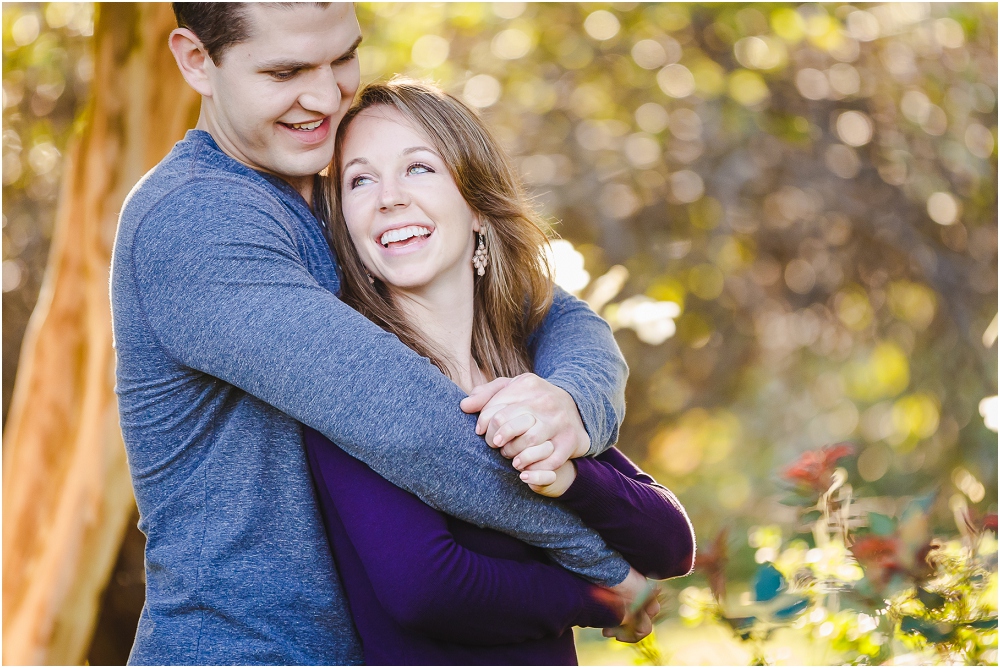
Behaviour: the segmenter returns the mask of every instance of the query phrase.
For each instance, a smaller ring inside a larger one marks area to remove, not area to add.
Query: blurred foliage
[[[790,497],[807,498],[828,483],[808,476],[828,465],[820,445],[850,440],[853,451],[838,461],[871,514],[853,520],[861,532],[897,525],[910,501],[937,489],[924,513],[930,535],[955,535],[951,499],[960,494],[977,518],[997,511],[997,6],[993,4],[512,4],[358,4],[365,39],[359,54],[365,81],[400,73],[433,79],[480,110],[515,158],[535,202],[565,241],[552,246],[559,282],[589,301],[613,326],[632,370],[620,447],[681,496],[703,541],[720,534],[725,555],[701,546],[702,577],[749,587],[767,562],[790,584],[796,569],[782,561],[821,548],[813,532],[783,543],[805,525]],[[4,407],[25,319],[36,296],[51,222],[59,165],[92,68],[87,49],[93,14],[88,4],[7,4],[3,12],[4,88]],[[945,573],[967,573],[980,554],[963,538],[937,548]],[[815,451],[791,493],[772,472],[808,451]],[[931,633],[910,592],[895,606],[913,634]],[[861,622],[830,614],[811,623],[831,638]],[[831,562],[858,568],[845,533]],[[857,657],[881,658],[843,633]],[[927,593],[952,588],[927,581]],[[659,656],[655,644],[646,643],[647,658]]]
[[[965,495],[956,492],[949,501],[959,536],[941,539],[931,534],[930,513],[935,494],[908,500],[894,517],[870,510],[869,499],[854,497],[847,470],[836,465],[855,452],[852,445],[842,444],[806,453],[780,474],[795,492],[783,502],[799,507],[799,525],[791,527],[792,540],[782,540],[787,527],[772,524],[751,528],[748,538],[758,565],[747,591],[735,596],[726,590],[725,564],[729,545],[724,531],[704,557],[700,568],[707,576],[709,587],[688,586],[678,594],[678,615],[689,627],[711,622],[730,628],[735,640],[744,645],[749,664],[764,665],[776,662],[778,649],[788,644],[788,632],[779,643],[772,642],[781,629],[804,638],[826,664],[995,665],[997,661],[997,514],[973,519]],[[660,664],[665,652],[650,640],[638,649],[638,663]]]
[[[3,118],[2,180],[3,196],[2,238],[3,340],[3,413],[5,422],[24,329],[38,295],[50,243],[64,153],[73,131],[74,123],[83,110],[93,70],[90,38],[93,34],[94,9],[92,3],[64,3],[34,4],[4,3],[2,17],[3,81],[2,96]]]

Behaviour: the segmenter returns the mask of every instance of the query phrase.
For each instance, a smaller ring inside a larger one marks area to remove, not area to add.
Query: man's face
[[[303,193],[309,191],[313,176],[328,166],[332,159],[337,126],[350,106],[358,89],[360,76],[356,48],[362,37],[352,3],[332,3],[324,8],[309,2],[289,8],[246,4],[251,36],[246,41],[230,46],[221,57],[221,64],[206,63],[206,71],[213,91],[206,101],[204,116],[208,130],[227,154],[252,168],[283,177]]]

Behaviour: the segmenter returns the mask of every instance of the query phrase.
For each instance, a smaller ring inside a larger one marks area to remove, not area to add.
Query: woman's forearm
[[[598,457],[575,459],[576,477],[559,499],[591,526],[638,571],[653,579],[663,579],[687,574],[693,566],[695,543],[693,528],[682,506],[673,494],[640,470],[617,449],[613,448]]]

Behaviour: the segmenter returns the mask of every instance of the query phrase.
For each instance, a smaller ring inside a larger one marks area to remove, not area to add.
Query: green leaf
[[[814,504],[815,500],[795,493],[791,493],[779,500],[779,503],[790,506],[810,506]]]
[[[890,535],[896,530],[896,521],[889,516],[873,512],[868,513],[868,521],[871,531],[877,535],[884,536]]]
[[[802,596],[790,604],[781,608],[774,613],[774,619],[780,621],[785,621],[796,617],[808,607],[809,603],[809,598]]]
[[[978,629],[994,629],[998,628],[998,620],[997,616],[996,617],[978,620],[968,623],[967,626]]]
[[[818,520],[822,515],[821,511],[817,510],[813,510],[803,514],[800,519],[801,522],[807,524],[812,524]]]
[[[900,630],[904,633],[916,633],[923,636],[928,642],[935,643],[943,642],[949,639],[953,636],[955,629],[954,625],[941,622],[937,622],[906,616],[901,620]]]
[[[937,593],[931,592],[921,587],[917,587],[917,592],[916,596],[925,607],[930,610],[935,610],[943,606],[946,601],[945,597]]]
[[[754,576],[752,585],[754,592],[755,600],[759,602],[764,602],[772,600],[782,591],[788,586],[783,575],[770,563],[766,563],[759,567]]]

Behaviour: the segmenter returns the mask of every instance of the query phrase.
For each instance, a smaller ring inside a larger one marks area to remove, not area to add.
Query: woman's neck
[[[415,331],[434,351],[443,356],[443,361],[449,370],[450,377],[466,392],[489,379],[485,378],[472,357],[472,338],[474,315],[474,292],[472,271],[466,276],[461,276],[458,280],[436,281],[430,285],[413,290],[390,289],[397,306],[407,322]]]

